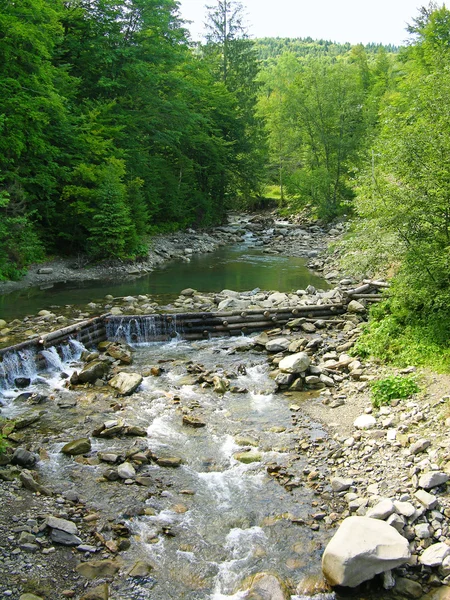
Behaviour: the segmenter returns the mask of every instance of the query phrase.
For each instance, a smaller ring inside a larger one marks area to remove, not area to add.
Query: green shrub
[[[371,384],[372,403],[374,407],[379,407],[383,405],[388,405],[394,399],[404,399],[419,391],[419,387],[414,377],[410,376],[409,377],[392,375],[383,379],[377,380]]]

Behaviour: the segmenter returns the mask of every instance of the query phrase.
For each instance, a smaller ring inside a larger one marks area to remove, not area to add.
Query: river
[[[115,297],[134,296],[141,294],[151,294],[155,300],[164,305],[173,301],[183,289],[190,287],[202,292],[213,292],[228,289],[239,291],[246,291],[256,288],[286,292],[305,288],[309,285],[328,290],[329,286],[324,279],[312,273],[306,266],[306,259],[265,253],[263,248],[255,245],[252,237],[247,237],[242,243],[231,246],[222,247],[211,253],[193,255],[189,262],[174,260],[166,264],[166,268],[160,268],[145,276],[133,279],[81,281],[57,283],[51,286],[33,287],[0,296],[0,318],[7,321],[36,313],[44,308],[55,310],[66,305],[77,305],[81,306],[104,299],[105,295],[109,294]]]

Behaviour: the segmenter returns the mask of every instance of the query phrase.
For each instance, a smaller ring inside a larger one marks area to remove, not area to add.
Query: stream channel
[[[302,598],[302,583],[320,578],[320,555],[331,532],[310,530],[311,514],[320,510],[320,502],[301,476],[308,467],[307,458],[296,451],[300,439],[309,438],[312,445],[319,445],[327,433],[304,416],[298,419],[298,406],[305,397],[275,394],[265,355],[249,348],[249,338],[238,337],[189,343],[185,341],[136,345],[132,370],[142,372],[151,365],[162,365],[161,377],[147,376],[138,391],[124,401],[118,418],[99,401],[100,395],[66,389],[61,373],[69,375],[81,364],[77,361],[83,346],[75,342],[66,349],[64,363],[53,349],[45,351],[49,371],[37,374],[27,371],[32,383],[28,391],[52,395],[42,406],[46,410],[40,422],[41,435],[47,437],[47,459],[39,462],[38,468],[42,481],[61,493],[70,489],[75,490],[88,506],[112,518],[124,517],[133,534],[133,544],[124,555],[126,562],[147,561],[154,569],[148,578],[118,580],[115,598],[169,600],[221,600],[246,598],[241,588],[248,578],[260,572],[275,573],[291,587],[293,600]],[[159,484],[149,492],[141,486],[101,480],[108,464],[84,464],[60,453],[64,441],[87,435],[103,421],[116,418],[147,429],[148,437],[134,440],[93,438],[92,457],[101,453],[125,455],[136,442],[141,450],[150,449],[157,457],[180,457],[183,463],[178,469],[163,468],[152,462],[139,471]],[[232,378],[232,385],[241,392],[220,394],[195,382],[198,364],[204,370]],[[3,390],[2,416],[14,418],[30,409],[24,402],[14,400],[18,392]],[[288,489],[266,472],[269,465],[287,469],[294,476]],[[193,414],[205,423],[206,427],[194,428],[182,424],[183,414]],[[130,517],[136,502],[143,502],[146,515]],[[248,449],[253,462],[241,462],[236,455]],[[335,598],[330,594],[317,594],[316,599]]]

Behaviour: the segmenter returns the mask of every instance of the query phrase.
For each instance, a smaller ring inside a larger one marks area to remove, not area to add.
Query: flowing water
[[[181,457],[182,465],[174,470],[152,463],[144,468],[145,474],[160,483],[159,491],[145,495],[146,515],[129,517],[127,523],[133,532],[133,544],[125,556],[128,561],[145,560],[154,567],[150,577],[138,579],[122,579],[118,597],[157,600],[222,600],[243,598],[242,587],[245,580],[259,572],[276,573],[298,593],[293,599],[303,598],[299,584],[306,578],[319,576],[321,551],[330,534],[324,531],[312,531],[304,522],[309,521],[316,497],[301,477],[308,463],[296,451],[297,440],[308,435],[313,444],[326,436],[319,426],[304,418],[299,426],[293,424],[289,398],[275,393],[264,355],[251,350],[240,351],[248,342],[245,337],[208,341],[140,345],[135,351],[133,371],[158,364],[164,369],[160,377],[145,377],[140,389],[125,401],[120,416],[126,423],[147,427],[148,436],[142,441],[157,457]],[[49,459],[38,463],[43,480],[60,486],[76,488],[87,503],[102,511],[129,505],[144,488],[116,483],[97,483],[106,465],[82,465],[59,453],[62,444],[59,440],[48,444]],[[52,391],[55,397],[74,396],[82,403],[82,393],[63,390],[59,370],[69,373],[75,368],[79,346],[70,354],[70,344],[64,356],[53,349],[45,351],[49,372],[32,378],[33,382],[27,391]],[[79,409],[61,412],[54,402],[44,404],[49,424],[61,423],[70,439],[77,433],[88,432]],[[240,393],[219,394],[194,382],[195,365],[221,376],[227,375]],[[267,464],[283,466],[300,482],[290,491],[267,474]],[[118,451],[123,440],[93,439],[93,452]],[[4,394],[2,414],[12,416],[19,411],[12,392]],[[194,428],[182,424],[183,414],[194,414],[206,423],[206,427]],[[236,453],[249,449],[255,454],[255,461],[246,464],[236,459]],[[100,409],[88,404],[91,417],[84,415],[85,422],[112,417],[95,413]],[[325,599],[335,596],[320,594],[315,597]]]

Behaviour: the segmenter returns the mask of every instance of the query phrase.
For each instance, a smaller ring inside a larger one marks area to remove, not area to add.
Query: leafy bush
[[[419,387],[414,377],[408,377],[391,375],[383,379],[377,380],[371,384],[372,402],[374,407],[390,404],[391,400],[396,399],[404,399],[419,391]]]
[[[430,367],[438,372],[450,372],[450,345],[449,341],[450,323],[450,318],[446,310],[433,311],[431,307],[423,312],[412,310],[396,297],[390,299],[373,307],[370,312],[370,320],[363,333],[355,345],[352,353],[363,358],[372,357],[391,364],[403,367],[410,365]]]

